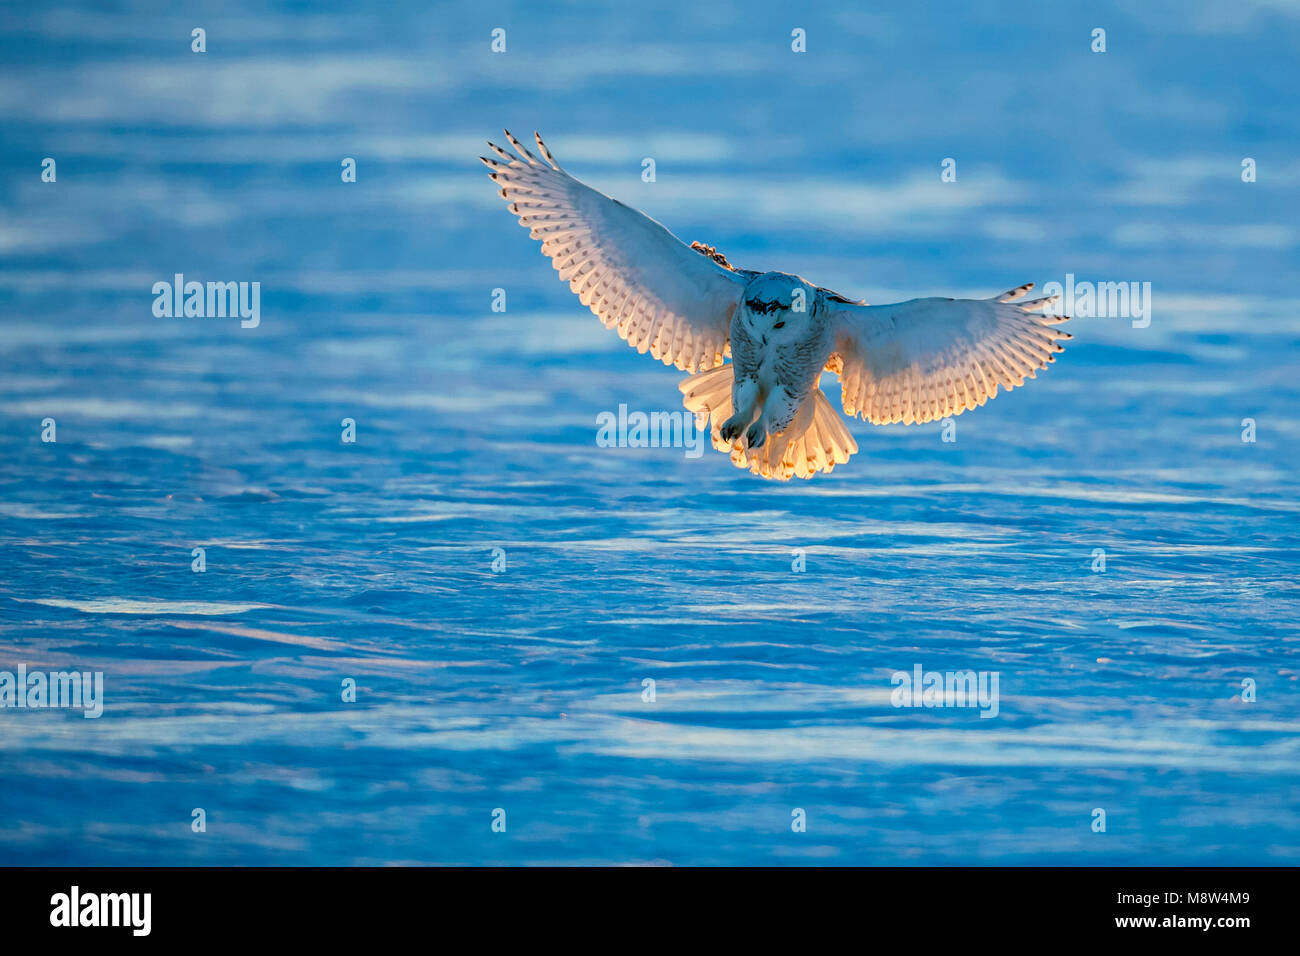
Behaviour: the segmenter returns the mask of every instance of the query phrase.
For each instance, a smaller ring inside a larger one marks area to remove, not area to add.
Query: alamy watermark
[[[687,459],[698,459],[703,453],[706,440],[706,432],[698,427],[694,413],[685,410],[645,412],[639,411],[629,412],[626,403],[618,405],[618,412],[602,411],[596,417],[597,426],[596,443],[598,447],[641,448],[658,448],[662,447],[683,448]]]
[[[16,672],[0,671],[0,707],[28,709],[58,708],[81,709],[85,718],[99,718],[103,710],[103,672],[60,671],[47,673],[38,671],[28,672],[25,664],[20,664]]]
[[[210,282],[184,281],[184,274],[175,274],[172,282],[162,280],[154,283],[151,290],[154,297],[153,314],[159,318],[182,317],[240,317],[242,328],[256,328],[260,323],[260,281]]]
[[[938,708],[968,707],[981,709],[980,718],[995,718],[999,712],[999,672],[976,671],[925,671],[918,662],[911,672],[897,671],[891,677],[891,683],[896,685],[891,694],[891,703],[895,708],[910,707]]]
[[[1064,283],[1052,281],[1045,284],[1042,290],[1044,296],[1059,296],[1060,300],[1046,310],[1052,314],[1076,317],[1131,318],[1133,328],[1145,328],[1150,325],[1152,310],[1151,282],[1106,282],[1076,281],[1073,273],[1067,273]]]

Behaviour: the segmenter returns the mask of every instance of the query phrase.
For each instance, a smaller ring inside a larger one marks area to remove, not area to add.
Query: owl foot
[[[733,415],[724,422],[719,431],[720,437],[726,442],[731,443],[737,438],[748,423],[748,421],[737,415]]]
[[[747,447],[752,450],[760,448],[766,443],[768,437],[766,428],[761,421],[755,421],[748,429],[745,434]]]

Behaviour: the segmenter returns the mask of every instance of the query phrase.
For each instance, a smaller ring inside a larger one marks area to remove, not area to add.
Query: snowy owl
[[[483,158],[509,207],[583,304],[638,351],[691,374],[678,385],[701,427],[710,417],[712,443],[738,466],[769,479],[809,478],[848,461],[858,446],[819,386],[823,369],[839,375],[844,412],[875,424],[928,422],[957,415],[1017,386],[1054,360],[1068,334],[1056,327],[1069,318],[1044,312],[1058,297],[1022,301],[1033,282],[988,299],[923,298],[874,307],[844,297],[790,274],[737,269],[712,247],[697,242],[687,246],[656,221],[566,174],[536,133],[541,163],[507,131],[505,136],[519,156],[488,143],[498,159]]]

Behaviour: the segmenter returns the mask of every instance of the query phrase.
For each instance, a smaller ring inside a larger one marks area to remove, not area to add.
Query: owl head
[[[746,330],[755,341],[766,346],[800,340],[807,337],[816,301],[816,288],[798,276],[777,272],[769,272],[753,279],[744,290],[741,318]]]

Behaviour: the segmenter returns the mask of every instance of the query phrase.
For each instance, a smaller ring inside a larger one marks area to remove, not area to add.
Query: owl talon
[[[767,437],[767,431],[760,422],[754,422],[746,432],[746,445],[751,450],[760,448],[766,443]]]

